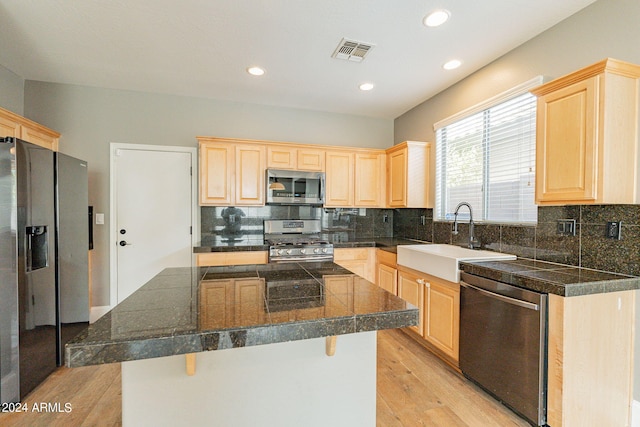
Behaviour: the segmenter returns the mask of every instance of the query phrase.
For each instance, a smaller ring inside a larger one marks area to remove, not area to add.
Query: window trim
[[[539,75],[499,94],[434,123],[433,128],[436,135],[442,128],[446,133],[446,127],[457,122],[479,113],[488,111],[493,107],[525,94],[544,83],[544,77]],[[507,224],[527,226],[535,226],[538,221],[498,221],[485,219],[487,215],[488,204],[485,200],[490,196],[486,191],[484,195],[485,201],[483,208],[484,212],[478,217],[483,218],[473,222],[488,224]],[[434,221],[452,222],[446,216],[439,218],[438,206],[434,206]],[[482,138],[484,142],[488,137],[487,133],[488,129],[484,125]],[[483,175],[487,175],[490,171],[485,167],[483,170]],[[488,121],[487,114],[483,114],[483,121]],[[483,183],[488,182],[487,176],[483,176]],[[487,144],[482,143],[483,150],[487,149]],[[488,161],[487,156],[483,156],[485,162]],[[436,176],[436,180],[446,178]],[[440,149],[436,143],[436,150]],[[441,167],[446,167],[446,164],[442,164]],[[445,182],[440,184],[444,186]]]

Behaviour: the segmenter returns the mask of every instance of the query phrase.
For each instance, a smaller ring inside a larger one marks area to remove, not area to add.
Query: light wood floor
[[[377,427],[387,427],[432,426],[436,427],[469,426],[520,426],[525,427],[529,425],[472,384],[402,332],[395,330],[378,332],[377,407]],[[63,427],[86,426],[121,426],[121,380],[119,363],[99,366],[69,369],[61,367],[25,399],[29,413],[0,414],[0,426],[59,426]],[[33,405],[50,404],[55,410],[56,402],[63,411],[66,403],[71,403],[71,412],[34,412]]]

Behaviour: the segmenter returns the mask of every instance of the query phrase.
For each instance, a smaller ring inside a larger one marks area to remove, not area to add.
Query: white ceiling
[[[594,0],[213,0],[0,0],[0,63],[24,79],[219,99],[385,118],[396,117],[588,5]],[[376,46],[361,64],[330,58],[342,37],[372,43]],[[438,7],[451,11],[451,21],[439,28],[426,28],[421,18]],[[440,66],[450,58],[460,58],[464,65],[455,71],[444,71]],[[258,79],[245,72],[251,64],[266,68],[266,74]],[[368,93],[357,89],[361,82],[374,82],[375,88]]]

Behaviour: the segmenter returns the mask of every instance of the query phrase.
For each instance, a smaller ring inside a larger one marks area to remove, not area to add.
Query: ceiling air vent
[[[343,38],[334,52],[332,56],[334,58],[352,61],[355,62],[360,62],[364,59],[367,54],[375,45],[370,43],[366,43],[350,40]]]

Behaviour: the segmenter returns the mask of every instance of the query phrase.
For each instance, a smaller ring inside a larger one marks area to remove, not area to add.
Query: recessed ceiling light
[[[454,59],[444,63],[442,67],[446,70],[452,70],[457,68],[461,66],[462,62],[460,60]]]
[[[359,86],[360,91],[361,90],[364,91],[368,91],[373,89],[374,87],[375,86],[371,83],[364,83]]]
[[[450,12],[444,9],[439,9],[430,13],[424,17],[423,22],[425,26],[432,27],[436,27],[441,25],[448,21],[450,17]]]
[[[253,66],[255,67],[251,67],[247,68],[247,72],[252,75],[257,76],[261,76],[265,74],[265,70],[259,67]]]

